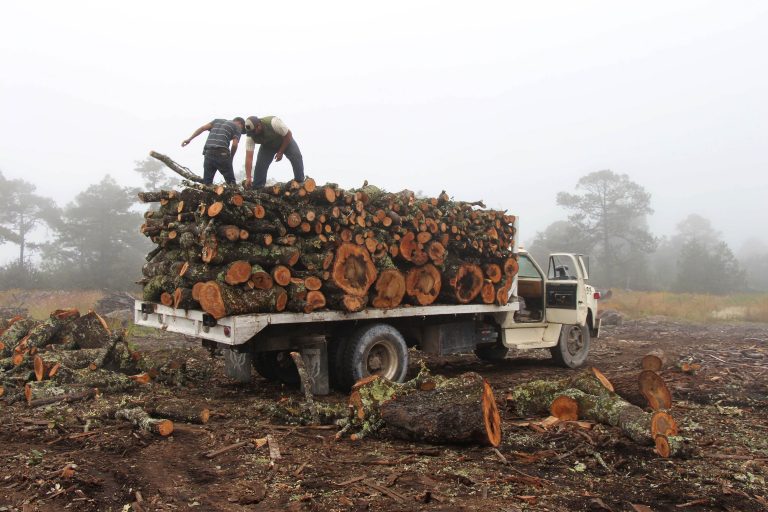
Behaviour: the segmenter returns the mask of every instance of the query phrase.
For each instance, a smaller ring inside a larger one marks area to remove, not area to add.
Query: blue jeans
[[[259,149],[254,172],[253,184],[253,188],[260,188],[265,186],[269,167],[277,152],[278,148],[271,148],[262,144]],[[290,162],[292,166],[295,180],[300,182],[304,182],[304,168],[302,155],[294,138],[286,148],[284,155]]]
[[[236,183],[236,181],[233,170],[232,160],[229,151],[221,150],[223,151],[206,151],[204,161],[204,169],[203,184],[212,184],[214,176],[217,170],[221,173],[227,183]]]

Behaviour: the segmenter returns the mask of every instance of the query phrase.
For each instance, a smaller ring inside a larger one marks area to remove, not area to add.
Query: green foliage
[[[28,257],[30,251],[38,249],[38,245],[29,243],[28,239],[31,232],[39,225],[43,223],[52,225],[57,217],[58,210],[51,199],[45,198],[34,193],[36,187],[32,184],[20,179],[8,180],[0,172],[0,243],[9,242],[19,245],[19,255],[15,269],[22,274],[18,277],[22,283],[29,267]]]
[[[64,208],[60,223],[56,226],[56,239],[45,246],[43,268],[51,274],[51,285],[59,284],[63,287],[124,289],[130,286],[140,267],[150,244],[138,233],[138,227],[141,223],[141,215],[130,210],[134,202],[132,189],[119,186],[109,175],[99,183],[91,186],[76,196],[75,200]]]
[[[677,278],[675,285],[675,291],[696,293],[705,293],[724,294],[736,291],[743,291],[746,285],[745,274],[739,263],[728,246],[725,242],[707,243],[695,237],[684,242],[680,250]]]
[[[576,184],[577,193],[559,192],[556,203],[571,212],[567,221],[560,221],[551,225],[534,239],[532,252],[541,252],[540,257],[546,257],[546,253],[557,251],[582,253],[594,256],[594,262],[591,274],[592,280],[603,286],[637,287],[639,283],[645,281],[647,271],[646,254],[656,249],[657,241],[648,230],[645,217],[653,212],[650,206],[650,195],[643,187],[632,181],[624,174],[617,174],[607,169],[584,175]]]

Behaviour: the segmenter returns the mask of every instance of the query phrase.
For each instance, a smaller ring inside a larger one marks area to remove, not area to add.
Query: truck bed
[[[355,313],[336,311],[318,311],[310,313],[293,313],[289,312],[237,315],[222,318],[217,321],[215,326],[204,325],[204,312],[197,310],[181,310],[154,303],[149,303],[139,300],[135,302],[134,320],[135,324],[174,332],[189,336],[202,338],[229,345],[239,345],[245,343],[269,325],[338,321],[351,321],[411,317],[424,317],[440,315],[458,315],[469,314],[513,312],[519,310],[519,302],[514,296],[509,303],[503,306],[475,304],[461,305],[442,305],[403,307],[388,309],[377,309],[371,308]]]

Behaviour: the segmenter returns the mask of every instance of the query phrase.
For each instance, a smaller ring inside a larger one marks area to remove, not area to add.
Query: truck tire
[[[300,379],[296,367],[288,351],[269,351],[255,353],[253,364],[257,372],[266,379],[272,381],[280,381],[291,386],[298,386]]]
[[[369,324],[355,331],[347,341],[342,360],[341,369],[338,376],[340,384],[346,388],[350,387],[359,380],[370,375],[377,374],[394,382],[402,382],[406,375],[408,367],[408,352],[405,340],[398,330],[388,324]]]
[[[240,351],[227,347],[222,349],[225,366],[225,372],[228,377],[240,383],[247,383],[251,381],[252,353],[245,351]]]
[[[555,347],[550,348],[553,359],[560,366],[571,368],[576,368],[582,365],[586,360],[588,356],[590,344],[590,335],[588,327],[576,325],[563,325],[558,343]]]
[[[480,359],[484,361],[495,362],[501,361],[505,359],[509,353],[509,349],[498,343],[497,344],[481,346],[477,347],[474,351],[475,355]]]
[[[330,385],[342,391],[348,391],[349,385],[345,386],[342,380],[343,364],[343,360],[348,339],[340,337],[335,337],[328,340],[328,359],[329,379]]]

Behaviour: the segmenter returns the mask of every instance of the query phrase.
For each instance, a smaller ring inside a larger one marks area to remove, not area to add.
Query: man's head
[[[245,133],[245,122],[243,118],[241,117],[236,117],[232,120],[239,128],[241,133]]]
[[[260,119],[255,116],[249,116],[245,122],[245,126],[246,134],[254,134],[259,135],[263,130],[263,126]]]

